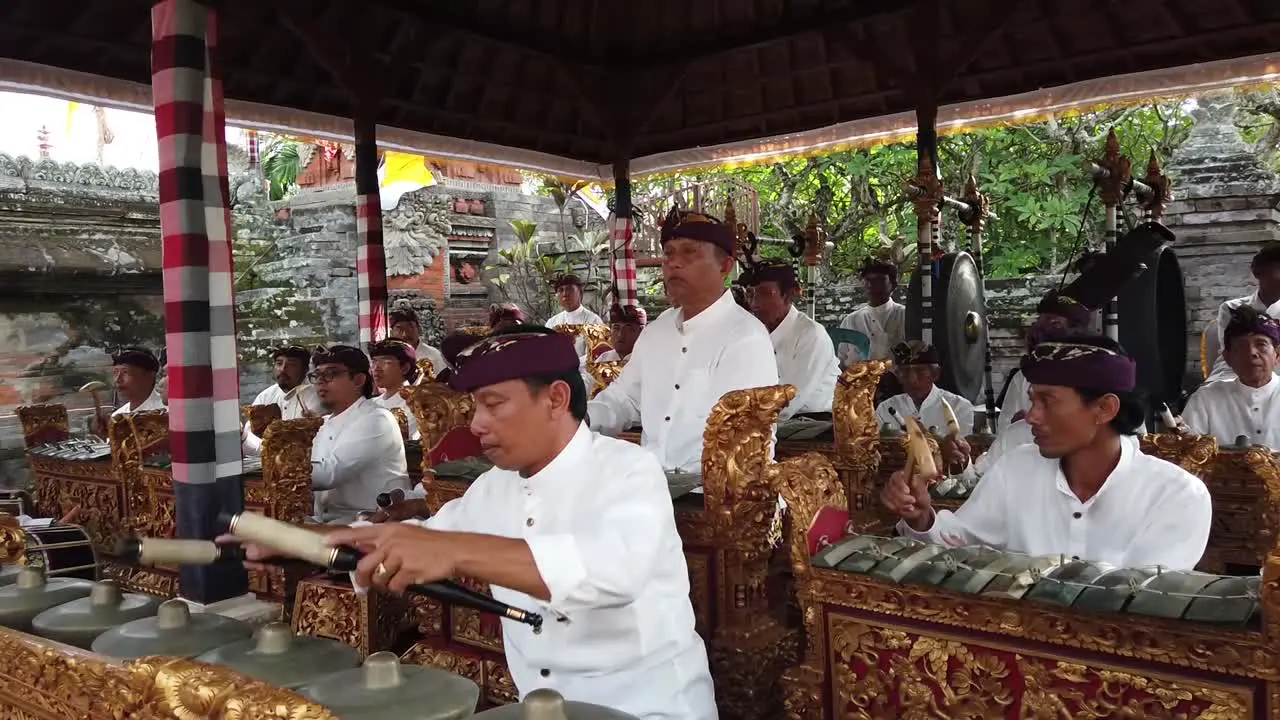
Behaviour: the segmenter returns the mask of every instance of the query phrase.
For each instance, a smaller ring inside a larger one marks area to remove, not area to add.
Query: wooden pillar
[[[153,6],[152,80],[159,151],[159,183],[169,400],[170,439],[178,537],[212,539],[216,534],[219,511],[238,512],[244,508],[239,415],[239,382],[235,333],[229,200],[222,87],[217,70],[217,13],[194,0],[163,0]],[[180,596],[204,605],[241,595],[248,591],[245,569],[232,563],[205,567],[183,566],[180,572]]]
[[[387,305],[387,280],[378,179],[378,153],[376,141],[376,122],[371,109],[374,103],[368,100],[356,108],[355,125],[355,137],[358,247],[357,270],[359,313],[359,341],[367,351],[369,344],[386,339],[388,330]]]

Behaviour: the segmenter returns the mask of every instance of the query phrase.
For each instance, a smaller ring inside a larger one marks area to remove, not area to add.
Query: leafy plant
[[[560,310],[553,286],[554,279],[563,274],[578,271],[573,260],[585,254],[586,269],[578,273],[584,280],[584,290],[596,289],[596,299],[602,298],[603,281],[599,277],[602,257],[607,257],[608,248],[607,233],[597,232],[586,232],[579,236],[573,236],[582,251],[545,253],[536,239],[537,223],[524,220],[514,220],[509,223],[517,236],[517,244],[498,252],[498,263],[485,269],[492,274],[492,283],[506,299],[523,307],[534,322],[544,322]],[[598,314],[600,308],[593,308]]]
[[[269,184],[269,198],[273,201],[282,200],[296,192],[298,178],[302,170],[299,142],[291,138],[262,132],[260,136],[260,159],[263,172]]]

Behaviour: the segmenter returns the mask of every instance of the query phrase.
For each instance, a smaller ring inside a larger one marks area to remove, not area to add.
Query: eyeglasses
[[[330,369],[321,371],[314,371],[308,374],[308,380],[315,384],[326,384],[340,377],[350,375],[350,370],[345,370]]]

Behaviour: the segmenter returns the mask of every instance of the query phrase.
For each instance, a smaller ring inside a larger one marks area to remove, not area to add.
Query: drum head
[[[933,322],[933,341],[942,363],[939,386],[971,400],[978,397],[983,388],[985,355],[987,339],[987,315],[981,275],[972,256],[965,252],[947,253],[937,264],[932,286]],[[921,331],[921,292],[919,278],[914,276],[909,287],[906,324],[908,338],[919,338]]]

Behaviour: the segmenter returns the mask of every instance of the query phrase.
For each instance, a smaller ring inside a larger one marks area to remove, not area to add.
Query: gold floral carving
[[[1082,664],[970,641],[913,632],[837,614],[829,616],[833,713],[840,718],[984,718],[1007,717],[1038,718],[1187,718],[1216,719],[1252,717],[1252,687],[1245,685],[1234,687],[1155,674],[1139,675],[1116,669]]]
[[[422,471],[424,480],[430,468],[430,455],[452,428],[469,426],[474,412],[474,401],[469,393],[460,393],[441,383],[430,383],[409,388],[403,393],[409,408],[416,418],[421,437],[422,457]]]
[[[410,438],[410,432],[408,420],[408,416],[404,408],[397,407],[389,409],[396,421],[402,436],[402,439],[407,442]]]
[[[449,609],[451,635],[454,640],[462,644],[497,653],[504,653],[503,639],[500,625],[493,623],[484,623],[482,614],[477,610],[452,605]]]
[[[491,328],[486,325],[484,326],[467,326],[458,328],[454,331],[456,332],[478,337],[482,337],[486,336],[491,332]]]
[[[583,340],[588,357],[592,356],[593,351],[600,345],[608,345],[611,338],[611,330],[609,325],[601,324],[563,324],[554,328],[557,332]]]
[[[838,381],[833,402],[833,432],[835,440],[835,454],[833,462],[845,487],[851,523],[859,530],[871,529],[879,508],[877,472],[884,465],[879,430],[875,416],[875,394],[882,376],[892,365],[886,361],[871,361],[852,364],[845,369]]]
[[[28,455],[28,463],[36,479],[36,500],[42,513],[52,517],[60,517],[75,507],[81,508],[79,524],[83,526],[99,552],[112,553],[120,537],[127,533],[124,524],[126,513],[124,509],[123,486],[113,471],[111,463],[103,462],[67,460]]]
[[[322,418],[300,418],[274,422],[268,427],[262,439],[261,455],[265,514],[272,518],[291,523],[299,522],[312,514],[314,505],[311,483],[311,450],[314,439],[323,423]]]
[[[6,513],[0,513],[0,565],[19,564],[25,564],[26,535],[16,518]]]
[[[489,659],[483,660],[485,677],[484,690],[484,697],[490,703],[496,705],[505,705],[514,703],[519,701],[519,695],[513,679],[505,663]]]
[[[595,385],[590,390],[590,396],[593,398],[601,392],[620,376],[625,364],[620,361],[599,361],[588,355],[587,366],[588,373],[593,377]]]
[[[416,359],[416,364],[419,376],[415,384],[419,384],[429,382],[435,379],[436,374],[435,369],[430,359],[424,357]]]
[[[408,607],[404,599],[381,592],[357,593],[349,584],[321,576],[302,580],[297,584],[291,623],[295,633],[338,640],[359,650],[362,656],[390,649],[401,625],[408,614]]]
[[[282,419],[282,413],[280,405],[276,403],[249,405],[246,419],[254,436],[262,438],[271,423]]]
[[[228,669],[177,658],[144,658],[125,665],[84,651],[9,630],[0,630],[0,717],[27,720],[66,720],[70,718],[112,718],[134,720],[193,720],[211,718],[226,720],[256,720],[274,718],[293,720],[333,720],[332,713],[294,693],[253,680]]]
[[[324,706],[306,700],[294,692],[274,687],[222,667],[182,658],[148,657],[129,663],[129,672],[141,683],[150,682],[153,700],[148,704],[177,718],[190,719],[221,718],[225,720],[254,720],[260,718],[287,718],[291,720],[337,720]]]
[[[417,642],[399,658],[402,662],[437,668],[468,678],[483,688],[485,684],[483,661],[476,655],[459,653],[430,646],[422,642]]]
[[[50,429],[59,430],[70,436],[69,416],[65,406],[58,404],[41,404],[37,405],[23,405],[16,408],[16,412],[22,428],[24,439],[39,438],[47,434]]]
[[[1171,433],[1145,434],[1141,439],[1142,452],[1175,464],[1204,481],[1208,481],[1213,463],[1218,453],[1218,444],[1215,437],[1185,433]]]
[[[1277,651],[1267,634],[1194,623],[1173,623],[1126,614],[1106,615],[1081,613],[1039,604],[956,594],[934,588],[888,584],[871,577],[815,568],[804,590],[811,605],[829,613],[843,607],[880,616],[885,622],[898,618],[942,628],[954,628],[1001,636],[1009,639],[1028,640],[1134,660],[1280,682]],[[1272,580],[1280,588],[1280,557],[1272,568],[1269,564],[1263,585],[1263,618],[1280,617],[1280,589],[1267,597],[1267,580]]]
[[[143,461],[168,440],[168,412],[161,410],[129,413],[112,417],[108,425],[108,438],[110,443],[113,472],[123,486],[124,500],[124,514],[118,521],[120,529],[136,535],[162,537],[172,536],[174,529],[171,523],[165,528],[161,515],[155,474],[144,473]],[[110,538],[112,544],[119,538]]]
[[[114,581],[127,591],[143,593],[159,597],[170,598],[177,596],[178,577],[176,573],[159,569],[135,567],[108,560],[103,563],[100,571],[102,579]]]
[[[418,594],[407,596],[410,604],[411,627],[421,635],[443,637],[443,624],[444,606],[440,601]]]

